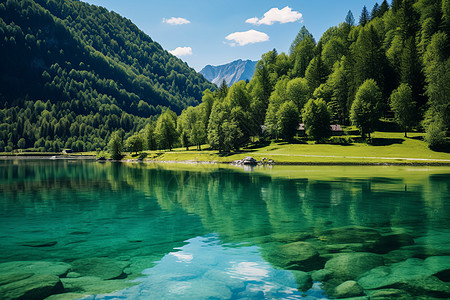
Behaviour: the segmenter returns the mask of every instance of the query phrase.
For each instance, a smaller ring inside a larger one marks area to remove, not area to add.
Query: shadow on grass
[[[450,153],[450,143],[446,143],[446,144],[436,146],[431,148],[431,150],[436,151],[434,152]]]
[[[375,146],[386,146],[396,144],[402,144],[404,141],[404,139],[394,138],[372,138],[370,144],[370,145]]]

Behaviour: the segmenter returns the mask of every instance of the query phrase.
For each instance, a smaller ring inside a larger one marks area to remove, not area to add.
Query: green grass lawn
[[[254,149],[241,149],[240,153],[222,154],[212,150],[196,151],[194,146],[188,151],[184,148],[178,148],[171,151],[162,152],[152,151],[145,151],[149,154],[146,160],[165,161],[205,161],[228,162],[244,158],[246,156],[251,156],[258,160],[265,158],[273,159],[275,162],[282,163],[395,163],[405,163],[430,162],[434,161],[443,163],[450,164],[450,153],[433,151],[429,149],[426,143],[421,140],[421,133],[409,133],[408,138],[404,138],[403,133],[389,132],[376,132],[372,134],[373,141],[373,145],[362,143],[355,143],[346,145],[328,144],[316,144],[311,142],[290,144],[283,142],[273,142],[269,145]],[[126,159],[136,158],[136,156],[127,156]]]
[[[214,150],[197,151],[195,146],[188,151],[184,148],[178,148],[171,151],[145,151],[147,154],[146,161],[184,162],[218,162],[227,163],[250,156],[258,160],[265,158],[272,159],[277,163],[322,163],[326,164],[353,163],[357,164],[370,163],[440,163],[450,165],[450,152],[439,152],[430,150],[426,143],[422,141],[422,133],[408,133],[407,139],[401,132],[374,132],[372,136],[372,144],[362,143],[354,143],[342,145],[338,144],[317,144],[313,142],[301,143],[272,142],[264,146],[258,147],[243,148],[240,152],[235,152],[224,154]],[[137,159],[139,155],[127,153],[124,159]],[[96,152],[71,153],[70,155],[96,155]],[[203,149],[210,148],[204,144]],[[39,155],[37,152],[32,154]]]

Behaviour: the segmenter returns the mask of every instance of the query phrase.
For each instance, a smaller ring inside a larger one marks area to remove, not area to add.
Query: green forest
[[[399,131],[419,130],[425,132],[424,139],[433,150],[445,144],[450,121],[450,0],[393,0],[391,4],[386,1],[375,5],[371,11],[364,6],[357,22],[351,10],[342,23],[327,30],[317,42],[304,26],[292,42],[289,53],[278,53],[275,49],[264,54],[257,64],[254,76],[250,82],[241,81],[228,88],[223,84],[216,92],[206,91],[199,106],[186,108],[175,121],[181,144],[185,146],[209,143],[212,148],[222,151],[235,150],[249,142],[254,138],[294,140],[299,122],[304,123],[307,138],[324,143],[330,137],[330,124],[355,125],[364,140],[370,141],[370,134],[387,124]],[[156,129],[156,137],[163,141],[163,135]],[[158,127],[162,121],[158,120]]]
[[[450,0],[402,0],[384,1],[370,9],[364,7],[356,18],[350,10],[341,24],[328,29],[317,42],[304,26],[293,41],[288,53],[278,53],[275,49],[262,55],[251,82],[242,81],[228,87],[223,83],[218,89],[181,61],[170,55],[127,20],[102,8],[75,1],[27,1],[10,0],[0,4],[2,48],[1,64],[0,151],[31,148],[43,151],[58,151],[64,148],[85,151],[109,148],[119,157],[123,150],[138,152],[144,149],[171,149],[176,146],[188,147],[209,144],[211,148],[226,152],[239,149],[250,142],[263,139],[280,139],[293,141],[299,124],[304,122],[307,138],[321,142],[327,141],[330,135],[330,124],[355,125],[363,139],[370,140],[370,134],[382,126],[380,119],[394,120],[399,131],[424,131],[424,139],[432,149],[445,143],[450,121]]]
[[[19,148],[42,151],[59,151],[66,148],[82,151],[102,149],[113,131],[120,130],[125,134],[140,130],[167,107],[179,114],[185,107],[198,105],[205,89],[214,89],[215,87],[181,60],[170,54],[128,20],[103,8],[77,1],[65,0],[7,0],[0,3],[0,152]]]

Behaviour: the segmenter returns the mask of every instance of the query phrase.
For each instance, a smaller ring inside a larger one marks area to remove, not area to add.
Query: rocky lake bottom
[[[371,168],[367,169],[310,167],[301,169],[277,168],[247,172],[237,169],[208,167],[186,170],[136,164],[101,164],[93,162],[0,161],[0,299],[325,299],[450,299],[450,171],[444,168],[422,169],[397,169]]]

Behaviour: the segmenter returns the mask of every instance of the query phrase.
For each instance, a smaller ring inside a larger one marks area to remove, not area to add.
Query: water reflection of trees
[[[171,231],[180,231],[174,239],[190,238],[200,229],[196,224],[191,231],[187,229],[191,224],[181,223],[193,219],[180,217],[181,213],[199,217],[205,232],[218,232],[224,241],[244,241],[250,238],[262,237],[277,233],[318,232],[326,228],[353,225],[380,227],[411,226],[418,228],[425,227],[430,218],[447,220],[449,187],[448,176],[432,176],[418,184],[406,188],[403,180],[378,177],[365,179],[343,178],[333,180],[272,178],[266,175],[222,169],[218,167],[198,168],[192,170],[168,169],[163,166],[136,164],[131,165],[108,163],[104,164],[89,162],[19,162],[3,161],[0,170],[1,214],[12,212],[26,214],[61,212],[68,208],[80,212],[87,211],[91,212],[90,218],[116,218],[125,214],[135,218],[156,218],[156,212],[162,210],[168,212],[168,217],[157,222],[160,227],[167,221],[166,235]]]

